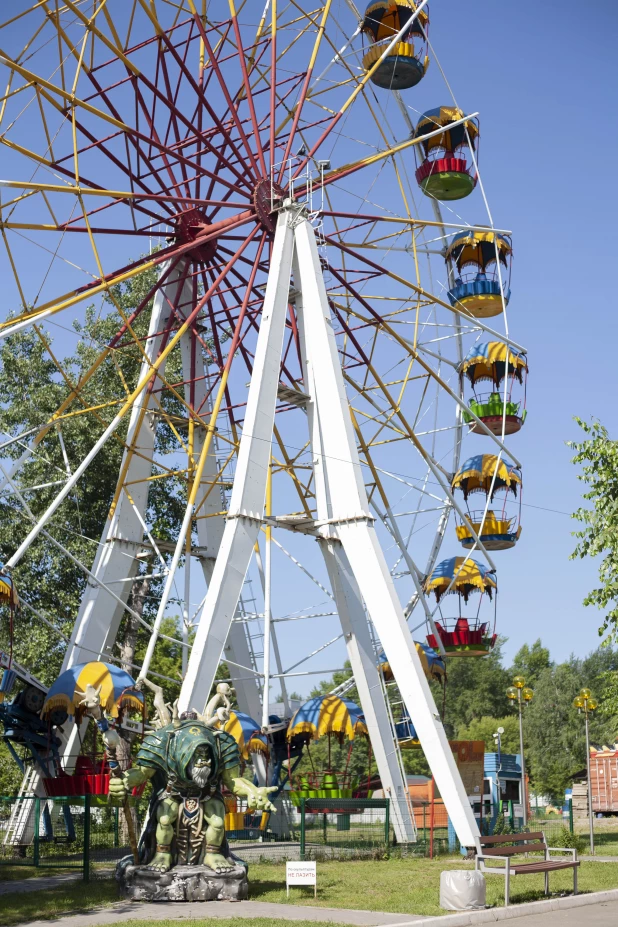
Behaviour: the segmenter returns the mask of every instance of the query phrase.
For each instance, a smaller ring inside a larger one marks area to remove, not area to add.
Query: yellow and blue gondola
[[[455,285],[448,290],[448,297],[451,305],[460,307],[475,318],[484,318],[499,315],[510,298],[510,274],[512,251],[512,244],[509,236],[478,228],[470,228],[455,235],[447,247],[446,260],[452,263],[456,273]],[[498,273],[498,264],[504,265],[503,273]]]
[[[453,557],[444,560],[437,565],[424,582],[424,593],[434,595],[440,608],[441,618],[434,622],[442,643],[447,654],[453,656],[484,656],[492,650],[497,639],[495,631],[495,606],[493,625],[481,618],[481,604],[484,596],[491,600],[497,590],[497,584],[494,576],[484,565],[468,557]],[[445,595],[457,595],[459,602],[459,616],[445,618],[442,614],[441,601]],[[462,603],[467,604],[472,593],[480,593],[481,599],[476,615],[468,616],[461,615]],[[437,649],[438,643],[433,633],[427,635],[428,646]]]
[[[491,454],[471,456],[460,468],[451,481],[452,492],[461,491],[466,504],[472,494],[481,493],[493,504],[497,493],[505,493],[500,512],[489,508],[476,511],[468,511],[468,521],[486,549],[499,550],[512,548],[521,536],[520,509],[516,515],[510,515],[507,509],[507,498],[509,493],[516,497],[522,481],[520,470],[512,464]],[[457,537],[465,548],[472,548],[475,542],[469,525],[461,518],[456,526]]]
[[[428,12],[425,6],[410,24],[410,27],[401,34],[398,41],[371,75],[370,80],[377,86],[384,89],[399,90],[411,88],[420,82],[428,68],[427,42]],[[369,4],[365,11],[362,26],[362,34],[370,43],[363,57],[363,67],[366,73],[371,70],[389,45],[416,13],[417,5],[413,0],[379,0]]]
[[[470,349],[460,367],[460,375],[462,386],[466,378],[471,386],[475,395],[469,401],[470,409],[486,426],[494,435],[508,435],[518,432],[526,421],[525,394],[525,386],[528,370],[527,356],[522,352],[518,352],[501,342],[489,342],[475,345]],[[470,425],[471,432],[483,433],[477,421],[465,410],[463,416],[466,423]],[[514,398],[515,382],[524,388],[523,402]],[[491,383],[491,392],[484,394],[477,392],[478,385],[487,382]],[[506,392],[500,388],[506,376],[508,382]]]

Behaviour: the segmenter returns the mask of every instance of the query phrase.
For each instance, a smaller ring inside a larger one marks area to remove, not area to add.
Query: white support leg
[[[407,784],[400,768],[394,741],[394,736],[377,670],[375,656],[365,612],[359,589],[340,541],[332,539],[320,539],[320,546],[324,557],[336,603],[359,696],[385,795],[391,799],[391,818],[398,843],[416,842],[416,832],[407,796]]]
[[[360,699],[383,788],[392,800],[392,819],[398,842],[413,842],[416,838],[415,825],[407,798],[407,784],[400,768],[394,742],[394,736],[377,670],[375,657],[365,611],[359,590],[340,542],[332,537],[327,536],[320,539],[320,545],[325,561]],[[298,248],[299,237],[307,242],[307,237],[299,229],[297,233],[297,248],[293,266],[296,291],[296,308],[301,348],[305,393],[311,398],[306,407],[312,453],[317,514],[318,521],[328,520],[332,514],[331,486],[323,453],[320,416],[317,407],[316,378],[323,376],[318,356],[312,353],[307,340],[313,338],[313,324],[306,316],[312,312],[307,303],[318,305],[320,295],[306,289],[300,262],[307,257],[307,249]],[[321,279],[321,267],[315,267],[314,279]],[[307,236],[313,235],[313,230],[308,226]]]
[[[357,451],[314,233],[308,221],[297,225],[295,236],[300,278],[295,284],[302,289],[305,339],[308,361],[313,364],[313,382],[321,443],[322,463],[328,488],[330,523],[322,528],[325,538],[335,530],[343,546],[368,611],[379,635],[404,701],[411,717],[448,812],[462,845],[473,846],[478,829],[466,794],[384,558],[369,512],[362,471]]]
[[[218,515],[222,509],[222,497],[219,485],[213,486],[218,477],[216,449],[214,442],[210,445],[203,471],[196,503],[199,509],[196,521],[200,561],[206,585],[210,586],[217,555],[221,545],[225,524],[223,516]],[[243,624],[232,622],[225,647],[225,656],[232,662],[228,664],[240,711],[259,719],[260,703],[260,687],[257,680],[247,679],[247,672],[235,668],[233,664],[251,666],[251,658]],[[187,333],[180,341],[185,389],[185,399],[197,409],[201,409],[201,418],[209,419],[210,407],[207,401],[207,381],[200,347],[193,335]],[[204,428],[198,427],[194,433],[194,459],[198,460],[202,450],[205,433]],[[195,706],[199,712],[204,709],[204,704]]]
[[[138,545],[144,537],[143,525],[125,493],[121,493],[115,511],[105,527],[92,570],[96,577],[111,587],[121,600],[126,603],[137,568]],[[122,604],[113,599],[101,586],[87,585],[63,664],[63,670],[75,664],[92,660],[111,654],[124,610]],[[129,448],[133,443],[138,453],[132,454],[125,477],[125,483],[131,483],[131,495],[135,507],[143,519],[146,513],[148,494],[148,478],[151,474],[155,435],[155,424],[148,410],[151,404],[150,393],[143,392],[132,409],[126,443]],[[172,273],[167,283],[155,296],[150,322],[148,337],[144,347],[146,358],[141,362],[140,379],[148,373],[149,365],[158,355],[161,343],[161,335],[171,311],[168,300],[173,304],[183,299],[185,267],[182,261]],[[146,413],[141,421],[144,401],[148,404]],[[124,451],[122,469],[129,453]],[[164,363],[158,371],[164,375]],[[122,584],[116,581],[126,577]]]
[[[289,287],[293,246],[293,234],[287,210],[281,210],[278,219],[264,304],[231,501],[221,545],[200,619],[179,701],[181,712],[193,706],[201,708],[207,697],[225,646],[263,517],[284,331],[289,295]]]

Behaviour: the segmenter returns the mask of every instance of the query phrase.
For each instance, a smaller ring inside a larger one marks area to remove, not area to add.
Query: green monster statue
[[[112,803],[122,805],[129,790],[150,780],[153,786],[148,819],[141,836],[139,847],[140,864],[162,874],[177,865],[204,865],[219,873],[233,870],[236,864],[230,858],[224,829],[225,807],[220,789],[223,784],[234,796],[247,799],[250,810],[275,811],[267,795],[277,788],[258,787],[240,776],[240,755],[235,739],[225,731],[213,729],[217,723],[226,719],[231,689],[227,684],[220,684],[216,695],[209,703],[203,716],[192,710],[178,716],[175,705],[171,715],[160,688],[143,679],[144,684],[154,691],[157,716],[153,724],[157,729],[146,736],[138,753],[135,766],[109,782]],[[223,708],[216,707],[221,700],[225,703]]]

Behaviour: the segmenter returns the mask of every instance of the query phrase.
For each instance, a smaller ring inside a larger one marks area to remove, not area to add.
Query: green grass
[[[436,915],[444,913],[438,906],[440,873],[443,869],[460,869],[472,866],[459,858],[442,857],[436,860],[420,859],[378,861],[357,861],[345,863],[327,861],[318,864],[318,896],[315,901],[309,889],[294,888],[290,889],[290,901],[298,905],[308,905],[424,915]],[[285,878],[285,864],[262,864],[249,866],[250,896],[251,900],[286,903]],[[586,862],[579,867],[579,892],[587,892],[618,888],[618,865]],[[516,903],[545,898],[543,874],[513,877],[511,885],[511,902]],[[487,904],[502,906],[504,901],[504,877],[487,875]],[[572,871],[565,870],[550,874],[550,888],[552,895],[572,892]]]
[[[54,918],[65,914],[85,913],[102,905],[110,905],[118,900],[118,889],[113,879],[99,882],[92,882],[85,885],[81,882],[71,883],[51,890],[28,893],[12,893],[0,896],[0,927],[8,927],[38,919]]]
[[[420,859],[340,862],[330,861],[318,863],[318,897],[314,899],[311,889],[291,888],[289,902],[298,905],[355,909],[422,915],[438,915],[444,912],[438,907],[440,874],[443,869],[461,869],[472,865],[456,857],[442,857],[435,860]],[[71,913],[83,913],[118,900],[116,884],[111,880],[69,884],[49,891],[26,894],[13,893],[0,897],[0,927],[9,927],[36,919],[52,918]],[[285,863],[261,863],[251,865],[249,872],[250,900],[286,904]],[[579,872],[579,888],[581,892],[599,891],[618,887],[618,865],[607,863],[583,862]],[[543,875],[517,876],[512,881],[511,902],[518,903],[544,898]],[[572,871],[566,870],[550,874],[550,888],[553,896],[572,892]],[[504,898],[504,878],[487,874],[487,904],[501,906]],[[231,919],[217,922],[216,927],[268,927],[265,919]],[[146,923],[137,917],[129,922],[119,918],[118,927],[146,927]],[[157,927],[168,927],[179,922],[172,920],[157,923]],[[207,927],[207,921],[194,921],[191,927]],[[305,922],[295,922],[296,927],[304,927]]]
[[[76,872],[78,875],[80,870],[63,868],[52,868],[42,867],[36,868],[30,865],[3,865],[0,865],[0,882],[9,881],[20,881],[31,878],[49,877],[62,874],[69,872]]]

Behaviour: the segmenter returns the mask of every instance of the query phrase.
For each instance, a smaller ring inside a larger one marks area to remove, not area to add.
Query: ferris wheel
[[[65,392],[53,415],[3,442],[2,490],[23,507],[23,528],[3,565],[24,603],[24,621],[55,620],[34,611],[20,582],[20,565],[39,555],[42,538],[70,558],[65,534],[80,530],[76,489],[85,475],[121,445],[117,484],[106,526],[77,564],[88,579],[63,666],[119,657],[115,645],[124,618],[134,615],[147,641],[144,658],[132,668],[139,677],[150,676],[165,617],[182,611],[183,682],[180,708],[203,707],[220,659],[227,661],[241,710],[269,725],[269,685],[286,706],[296,682],[326,674],[321,655],[346,643],[382,777],[398,795],[406,785],[388,744],[393,735],[381,689],[374,695],[368,680],[384,648],[451,812],[465,845],[474,826],[408,627],[446,652],[485,652],[446,625],[439,601],[473,571],[471,554],[483,557],[481,593],[495,587],[495,535],[520,536],[510,517],[490,510],[507,454],[510,471],[520,464],[504,440],[525,417],[510,389],[521,384],[526,354],[494,316],[506,320],[512,247],[509,230],[494,228],[478,172],[479,114],[466,114],[453,98],[433,109],[416,98],[432,55],[427,0],[371,3],[364,14],[351,3],[328,0],[310,11],[269,0],[260,16],[254,3],[207,5],[199,0],[66,0],[60,5],[45,1],[13,12],[0,27],[0,63],[7,85],[0,104],[2,268],[6,310],[0,339],[34,331],[57,370]],[[149,571],[161,584],[156,616],[148,623],[129,604],[132,582]],[[179,500],[182,511],[171,541],[159,538],[150,500],[155,483],[160,498]],[[90,329],[89,362],[76,372],[62,360],[74,351],[75,334],[93,315],[102,325]],[[468,432],[490,452],[473,489],[470,467],[462,472],[462,445]],[[28,484],[29,465],[60,456],[67,466],[37,489]],[[85,415],[97,424],[90,447],[71,446],[72,422]],[[451,204],[473,193],[485,221],[472,227]],[[450,574],[435,568],[444,541],[464,553]],[[456,492],[485,491],[487,503],[478,518]],[[465,398],[464,383],[476,385],[492,378],[493,394]]]

